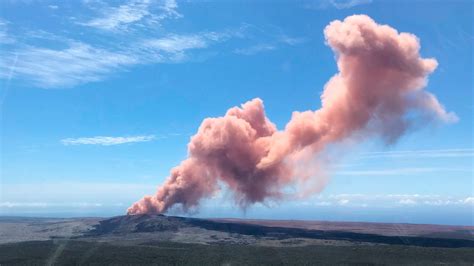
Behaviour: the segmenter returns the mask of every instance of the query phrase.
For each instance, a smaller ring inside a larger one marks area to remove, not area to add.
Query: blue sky
[[[446,107],[461,119],[455,124],[426,126],[405,136],[397,144],[387,147],[376,141],[361,142],[332,169],[329,183],[322,193],[308,198],[258,204],[244,212],[232,205],[231,197],[224,193],[206,201],[196,215],[247,217],[410,222],[457,224],[473,224],[473,47],[473,4],[469,1],[444,2],[406,1],[398,3],[383,1],[281,1],[274,3],[263,1],[150,1],[19,1],[7,0],[0,3],[0,132],[1,136],[0,213],[4,215],[78,216],[85,215],[116,215],[125,213],[126,208],[145,194],[152,194],[173,167],[186,157],[186,144],[204,118],[223,115],[227,109],[256,97],[263,99],[268,117],[282,129],[294,110],[314,110],[320,107],[319,97],[325,84],[337,71],[333,53],[324,41],[323,29],[331,21],[355,14],[367,14],[379,23],[389,25],[400,31],[415,33],[420,39],[422,57],[436,57],[440,66],[430,77],[428,88]]]

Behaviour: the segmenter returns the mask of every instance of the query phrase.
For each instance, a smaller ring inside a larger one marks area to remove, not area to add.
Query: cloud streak
[[[17,43],[14,38],[9,35],[7,30],[8,22],[0,19],[0,43],[7,45],[15,43],[15,46],[5,46],[0,63],[0,78],[8,80],[12,79],[20,79],[33,84],[41,88],[67,88],[82,84],[103,80],[114,73],[126,70],[135,65],[174,62],[183,62],[188,59],[187,51],[207,48],[212,44],[235,37],[241,31],[225,32],[204,32],[193,34],[168,34],[162,38],[144,37],[136,37],[119,45],[113,43],[105,48],[38,30],[25,32],[26,38],[22,38],[22,42]],[[122,30],[135,25],[139,26],[140,31],[147,30],[149,25],[173,17],[181,16],[177,11],[178,5],[174,0],[131,0],[117,7],[111,7],[102,2],[91,2],[100,6],[91,8],[104,15],[81,24],[87,26],[113,31]],[[32,40],[47,43],[54,41],[57,45],[53,47],[32,45]]]
[[[61,207],[84,208],[99,207],[103,207],[102,203],[79,202],[61,202],[63,203],[55,202],[14,202],[7,201],[3,202],[0,202],[0,208],[42,208]],[[118,205],[114,205],[112,206],[116,206]]]
[[[396,168],[376,170],[361,170],[339,171],[336,172],[337,175],[346,176],[392,176],[409,175],[420,174],[444,172],[465,172],[472,173],[472,169],[445,168],[422,168]]]
[[[253,55],[264,52],[274,51],[284,45],[289,46],[294,46],[305,42],[305,39],[301,38],[295,38],[284,35],[280,35],[276,36],[272,36],[274,40],[269,41],[252,45],[248,47],[234,49],[233,53],[248,56]]]
[[[7,29],[8,31],[8,24],[10,23],[0,18],[0,44],[11,44],[15,42],[15,40],[10,36],[9,35]]]
[[[173,0],[130,0],[118,6],[111,6],[102,1],[92,1],[85,4],[91,9],[100,15],[86,21],[74,22],[73,26],[78,24],[87,38],[67,37],[72,34],[46,32],[40,29],[24,30],[21,38],[14,38],[8,34],[8,22],[0,19],[0,43],[5,44],[0,63],[0,78],[6,80],[10,79],[34,85],[41,88],[68,88],[87,83],[101,81],[116,73],[124,72],[138,65],[148,65],[164,63],[183,63],[199,57],[199,50],[209,49],[214,45],[234,39],[241,38],[249,38],[248,31],[257,28],[247,24],[234,28],[229,28],[218,31],[203,31],[192,33],[171,33],[155,27],[166,19],[182,17],[177,10],[179,5]],[[276,35],[270,33],[272,40],[264,40],[275,44],[238,49],[229,48],[237,53],[249,55],[267,50],[275,49],[280,45],[296,45],[305,40],[298,38],[293,38],[280,33]],[[265,34],[261,29],[257,29],[260,33],[255,37],[262,38]],[[91,39],[97,40],[93,45]]]
[[[62,139],[61,142],[62,144],[67,146],[72,145],[97,145],[108,146],[124,144],[130,143],[147,142],[154,140],[156,137],[153,135],[147,135],[145,136],[141,136],[121,137],[99,136],[93,137],[71,138]]]
[[[188,59],[187,55],[191,50],[204,49],[216,43],[228,40],[237,35],[226,32],[204,32],[199,34],[181,35],[175,34],[160,38],[150,38],[141,40],[120,49],[115,50],[98,48],[85,43],[63,39],[59,40],[65,43],[66,48],[58,49],[46,48],[24,45],[14,50],[5,51],[0,62],[0,78],[22,78],[42,88],[66,88],[86,83],[99,81],[118,71],[123,71],[136,65],[173,62],[183,62]],[[9,71],[16,61],[14,71]]]
[[[368,4],[369,4],[373,1],[371,0],[329,0],[328,3],[337,9],[346,9],[361,5]]]
[[[16,57],[17,61],[13,73],[13,77],[24,77],[29,79],[40,87],[46,88],[55,87],[68,87],[79,84],[101,80],[107,75],[119,69],[139,63],[137,59],[129,55],[111,52],[103,49],[96,48],[84,43],[78,42],[72,42],[67,48],[58,50],[31,46],[27,46],[15,51],[4,52],[4,59],[0,62],[0,69],[4,74],[9,67],[13,65]]]
[[[456,206],[460,207],[464,206],[469,207],[474,207],[474,197],[470,196],[465,197],[424,194],[355,194],[332,194],[330,195],[313,197],[309,200],[298,202],[297,205],[314,206],[336,206],[359,207],[381,207],[385,208],[402,207],[429,206]]]
[[[224,30],[220,32],[207,31],[190,34],[167,34],[160,38],[146,37],[137,39],[117,46],[112,44],[107,48],[93,46],[86,43],[65,38],[56,35],[41,31],[29,33],[30,38],[42,39],[58,43],[60,47],[47,48],[19,43],[15,47],[4,50],[0,62],[0,78],[7,79],[15,78],[24,80],[42,88],[67,88],[86,83],[101,81],[114,73],[127,70],[136,65],[146,65],[162,63],[182,63],[192,59],[191,53],[197,53],[197,50],[209,48],[213,45],[235,38],[241,38],[244,30],[243,26],[233,30]],[[15,62],[17,61],[14,71],[10,71]],[[0,38],[2,32],[0,23]]]
[[[133,53],[142,58],[142,61],[155,62],[184,62],[187,58],[187,53],[199,49],[205,49],[215,44],[226,41],[232,38],[241,36],[241,29],[239,29],[234,32],[227,31],[217,32],[202,32],[194,34],[172,34],[159,38],[151,38],[143,40],[138,44],[136,46],[136,51]]]
[[[369,152],[360,154],[360,158],[447,158],[451,157],[455,158],[460,157],[474,157],[474,149],[467,148],[469,149],[444,149],[422,150],[411,150],[391,151]]]
[[[107,6],[99,9],[100,16],[85,22],[77,23],[82,25],[110,31],[126,30],[134,24],[141,22],[148,24],[157,24],[161,21],[168,18],[178,17],[182,16],[177,11],[177,3],[173,0],[156,1],[148,0],[132,0],[116,7]],[[160,12],[156,14],[150,11],[152,7]]]
[[[253,55],[262,52],[275,50],[277,48],[273,45],[269,44],[258,44],[253,46],[245,48],[239,48],[234,50],[235,55],[236,54],[247,55]]]
[[[325,9],[329,8],[344,9],[349,9],[357,6],[364,5],[372,3],[372,0],[320,0],[322,1],[317,1],[306,3],[305,7],[307,8],[314,9]]]

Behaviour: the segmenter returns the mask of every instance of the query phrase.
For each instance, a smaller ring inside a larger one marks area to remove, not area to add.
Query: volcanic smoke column
[[[295,112],[283,131],[278,131],[275,126],[265,115],[262,101],[256,98],[238,107],[231,108],[223,117],[205,119],[188,145],[188,158],[172,169],[170,175],[155,195],[144,197],[128,209],[129,214],[162,213],[177,204],[186,210],[197,205],[202,198],[210,196],[219,189],[218,183],[224,183],[233,193],[238,204],[242,206],[283,196],[282,189],[287,185],[303,181],[308,175],[318,179],[318,171],[302,175],[297,170],[297,165],[306,158],[318,158],[328,145],[340,143],[349,139],[360,141],[369,137],[377,137],[388,143],[393,143],[413,125],[425,124],[435,119],[450,122],[458,120],[454,113],[447,113],[436,97],[422,89],[426,86],[427,76],[437,68],[437,60],[421,58],[419,54],[419,41],[415,35],[408,33],[399,33],[389,26],[376,24],[370,17],[363,15],[353,15],[341,21],[333,21],[324,30],[326,41],[336,55],[339,72],[328,81],[321,96],[322,107],[315,111]]]

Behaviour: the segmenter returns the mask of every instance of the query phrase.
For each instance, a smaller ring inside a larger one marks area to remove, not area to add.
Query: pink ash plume
[[[336,55],[339,72],[328,81],[321,96],[322,108],[314,111],[294,112],[284,130],[279,131],[273,123],[266,117],[262,101],[257,98],[245,103],[240,107],[233,107],[222,117],[205,119],[188,145],[189,157],[172,169],[170,175],[154,195],[142,198],[128,209],[129,214],[164,213],[171,207],[177,205],[187,210],[198,205],[201,199],[212,195],[219,190],[218,184],[224,183],[233,194],[237,203],[244,207],[254,203],[281,197],[285,186],[303,181],[308,176],[297,171],[299,161],[309,157],[317,159],[328,145],[340,143],[351,138],[357,139],[378,137],[388,143],[394,142],[413,125],[436,119],[448,122],[457,120],[454,114],[446,112],[435,96],[424,90],[427,82],[427,76],[437,68],[437,60],[421,58],[419,53],[420,45],[416,36],[409,33],[399,33],[389,26],[378,24],[366,15],[353,15],[341,21],[333,21],[324,30],[326,41]],[[318,178],[317,170],[310,175]]]

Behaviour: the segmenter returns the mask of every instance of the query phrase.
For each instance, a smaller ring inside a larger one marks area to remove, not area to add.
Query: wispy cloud
[[[146,136],[140,136],[120,137],[100,136],[92,137],[74,138],[70,138],[62,139],[61,142],[64,145],[100,145],[107,146],[123,144],[130,143],[142,142],[146,142],[151,141],[155,139],[155,135],[148,135]]]
[[[277,48],[273,45],[267,44],[256,44],[258,45],[251,46],[251,47],[235,49],[234,52],[234,53],[244,55],[253,55],[261,52],[274,50]]]
[[[367,170],[359,170],[337,171],[336,174],[344,176],[390,176],[394,175],[398,176],[403,175],[410,175],[422,173],[444,172],[448,171],[449,172],[471,172],[472,174],[473,169],[446,168],[391,168],[389,169]]]
[[[152,193],[155,189],[155,185],[153,181],[144,182],[147,180],[137,179],[132,183],[110,182],[82,182],[74,181],[74,177],[64,178],[64,180],[71,180],[67,182],[57,180],[52,182],[26,183],[2,183],[2,194],[1,201],[13,203],[26,203],[59,202],[65,199],[68,202],[90,202],[91,198],[96,202],[107,204],[117,202],[117,201],[130,203],[140,196],[146,193]]]
[[[319,195],[308,200],[299,202],[298,204],[320,206],[341,206],[364,207],[397,207],[420,206],[474,206],[474,197],[470,196],[466,197],[458,197],[437,195],[407,194],[332,194],[325,196]]]
[[[320,0],[322,1],[317,1],[306,3],[306,8],[317,9],[335,8],[338,9],[347,9],[352,8],[356,6],[368,4],[372,3],[372,0]]]
[[[204,48],[208,46],[207,39],[202,36],[197,35],[183,36],[177,35],[173,35],[168,37],[156,39],[146,40],[145,46],[169,53],[174,53],[181,52],[186,50],[200,48]]]
[[[360,5],[368,4],[372,2],[372,0],[330,0],[329,3],[333,6],[338,9],[345,9],[354,7]]]
[[[107,50],[91,46],[85,43],[65,40],[67,47],[63,49],[53,49],[30,46],[24,46],[18,50],[5,52],[3,59],[0,63],[0,77],[4,77],[17,57],[18,61],[12,76],[23,78],[43,88],[70,87],[80,84],[102,80],[112,73],[135,65],[172,62],[183,62],[187,58],[185,53],[190,50],[208,48],[211,44],[228,39],[232,36],[226,33],[206,32],[197,34],[185,35],[171,35],[161,38],[153,38],[142,40],[132,45],[128,49],[114,50]]]
[[[370,152],[366,153],[362,153],[360,156],[363,158],[379,158],[383,157],[398,158],[419,158],[424,157],[428,158],[447,157],[474,157],[474,149],[470,148],[466,149],[444,149],[422,150],[414,150],[392,151]]]
[[[225,31],[223,32],[204,32],[193,34],[170,34],[164,37],[158,38],[151,38],[143,40],[138,46],[137,54],[141,54],[143,56],[143,60],[151,60],[157,62],[166,62],[170,61],[174,62],[179,61],[184,61],[186,58],[186,52],[193,50],[207,48],[212,45],[221,42],[226,41],[231,38],[239,35],[239,33],[230,33]]]
[[[464,199],[464,203],[467,204],[469,204],[474,205],[474,197],[468,197]]]
[[[19,212],[43,212],[51,210],[65,212],[74,212],[80,210],[97,210],[103,211],[118,210],[118,214],[123,213],[127,207],[143,194],[151,194],[155,188],[153,181],[145,182],[139,179],[131,183],[111,182],[84,182],[74,181],[74,177],[62,178],[64,179],[50,182],[22,183],[2,183],[2,193],[0,199],[0,213],[9,213],[9,215]],[[71,180],[66,182],[63,180]]]
[[[233,53],[237,54],[244,55],[248,56],[258,54],[258,53],[272,51],[277,49],[284,45],[289,46],[294,46],[302,43],[306,40],[302,38],[296,38],[283,35],[272,37],[273,39],[265,43],[260,43],[247,47],[234,49]]]
[[[6,50],[0,63],[0,78],[20,78],[42,88],[66,88],[86,83],[99,81],[104,79],[116,72],[126,70],[136,65],[176,62],[184,62],[191,58],[190,52],[199,49],[205,49],[216,43],[226,41],[231,38],[241,36],[239,29],[233,32],[229,31],[217,32],[204,32],[192,34],[172,34],[159,38],[148,38],[135,41],[118,48],[113,46],[106,49],[92,46],[86,43],[76,41],[43,32],[39,32],[31,37],[52,40],[66,47],[63,48],[46,48],[19,44],[16,49]],[[10,74],[11,66],[17,61],[14,71]]]
[[[178,6],[175,0],[128,0],[116,6],[112,6],[106,1],[83,1],[97,16],[86,21],[76,18],[74,24],[80,24],[84,26],[84,33],[88,38],[84,39],[77,35],[60,32],[49,32],[39,29],[30,30],[26,28],[16,33],[22,37],[17,40],[7,34],[8,22],[0,20],[0,42],[5,43],[15,41],[15,45],[5,46],[0,63],[0,79],[17,81],[42,88],[67,88],[92,82],[97,82],[108,78],[115,73],[119,73],[130,69],[138,65],[150,65],[162,63],[181,63],[209,56],[216,53],[200,53],[199,50],[211,49],[212,46],[234,39],[247,39],[258,38],[262,44],[242,49],[235,49],[236,53],[249,55],[267,50],[271,50],[283,45],[295,45],[305,40],[291,37],[280,32],[265,34],[263,30],[247,24],[243,24],[238,27],[225,29],[218,31],[205,31],[186,33],[170,33],[163,29],[154,30],[157,23],[169,18],[181,17],[177,10]],[[258,31],[258,34],[251,35],[251,30]],[[91,30],[91,27],[101,29],[101,31]],[[228,48],[230,53],[235,48]],[[91,39],[98,40],[92,44]]]
[[[464,206],[462,205],[470,206],[474,207],[474,197],[459,198],[445,197],[438,197],[434,198],[426,197],[428,198],[418,197],[411,197],[413,198],[408,198],[400,199],[397,203],[404,205],[417,205],[440,206]]]
[[[73,207],[85,208],[98,207],[102,207],[103,205],[102,203],[80,202],[14,202],[6,201],[4,202],[0,202],[0,208],[32,208],[30,207],[39,208],[61,207]],[[115,205],[113,206],[117,206],[119,205]]]
[[[131,25],[142,21],[146,24],[155,24],[167,18],[178,17],[182,16],[177,11],[177,3],[173,0],[158,1],[146,0],[132,0],[118,6],[107,6],[98,8],[99,17],[83,22],[77,24],[98,28],[104,30],[110,30],[114,31],[127,29]],[[150,11],[151,7],[156,11],[154,12]]]
[[[399,203],[403,205],[415,205],[416,203],[417,202],[412,199],[408,199],[410,198],[406,199],[403,199],[399,200]]]
[[[306,41],[305,38],[295,37],[291,37],[286,35],[282,35],[277,38],[277,40],[278,42],[289,45],[293,46],[296,45],[303,43]]]
[[[14,38],[9,35],[7,29],[9,22],[4,20],[0,18],[0,44],[10,44],[15,42]]]
[[[83,83],[101,80],[106,75],[123,67],[139,63],[137,59],[131,56],[93,47],[87,44],[78,42],[73,42],[69,47],[59,50],[29,46],[24,47],[16,51],[5,52],[3,60],[0,63],[0,71],[6,74],[16,57],[18,60],[12,77],[21,77],[30,80],[38,86],[46,88],[51,87],[67,87]]]

